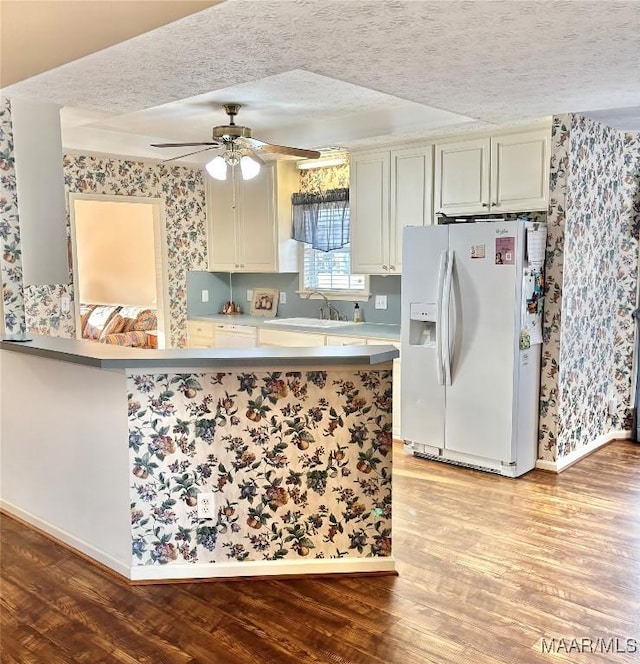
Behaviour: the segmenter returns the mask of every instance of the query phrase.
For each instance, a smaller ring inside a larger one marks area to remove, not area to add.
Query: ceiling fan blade
[[[319,158],[321,154],[319,151],[303,149],[277,145],[266,143],[254,138],[245,138],[241,139],[249,145],[252,149],[268,153],[284,154],[286,155],[314,159]]]
[[[221,147],[216,143],[214,146],[188,153],[184,154],[174,157],[163,160],[162,163],[164,163],[176,160],[182,159],[182,158],[203,152],[209,151]]]
[[[221,147],[223,145],[219,142],[213,142],[210,141],[206,142],[195,142],[173,143],[149,144],[153,147],[163,148],[170,147],[183,147],[204,146],[204,145]]]
[[[235,142],[248,152],[250,156],[258,162],[262,166],[266,165],[264,161],[253,148],[251,144],[249,144],[245,138],[238,138]]]

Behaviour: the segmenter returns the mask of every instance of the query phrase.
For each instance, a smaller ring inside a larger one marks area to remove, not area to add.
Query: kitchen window
[[[294,237],[302,243],[301,254],[300,291],[303,293],[311,291],[321,291],[339,299],[341,295],[346,299],[366,299],[368,295],[368,279],[366,275],[352,274],[349,238],[350,230],[349,225],[350,219],[348,201],[348,190],[333,190],[321,195],[306,194],[294,195]]]

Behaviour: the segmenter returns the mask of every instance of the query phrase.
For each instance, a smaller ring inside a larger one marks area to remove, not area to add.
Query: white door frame
[[[157,310],[158,330],[158,348],[165,348],[171,345],[170,333],[168,277],[167,273],[168,257],[165,219],[164,214],[165,202],[163,198],[88,193],[90,194],[70,192],[68,201],[70,220],[70,234],[73,268],[74,300],[76,338],[81,339],[79,297],[79,283],[75,217],[75,201],[79,200],[103,202],[130,203],[152,205],[156,275]]]

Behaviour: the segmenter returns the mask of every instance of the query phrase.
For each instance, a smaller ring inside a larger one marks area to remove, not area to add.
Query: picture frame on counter
[[[256,288],[253,292],[251,304],[250,314],[255,316],[272,317],[276,316],[279,297],[279,293],[278,289]]]

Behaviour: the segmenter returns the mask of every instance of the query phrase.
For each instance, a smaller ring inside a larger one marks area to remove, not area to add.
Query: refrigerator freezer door
[[[452,226],[449,235],[449,248],[453,258],[453,293],[449,315],[449,329],[456,332],[455,339],[451,339],[451,384],[446,387],[446,450],[507,462],[515,462],[513,444],[513,420],[514,358],[519,326],[519,291],[522,268],[522,225],[516,222],[493,222]]]
[[[402,375],[401,434],[404,439],[436,447],[443,447],[445,423],[445,397],[442,368],[441,317],[442,288],[445,276],[448,239],[448,226],[431,226],[427,227],[407,227],[404,232],[403,249],[403,270],[401,326],[401,355],[403,368]]]

